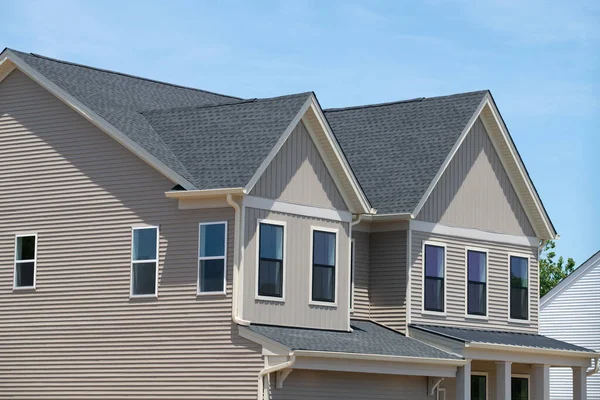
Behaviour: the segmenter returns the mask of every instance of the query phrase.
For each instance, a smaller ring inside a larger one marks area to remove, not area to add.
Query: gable
[[[418,220],[477,229],[494,232],[524,236],[536,236],[534,231],[495,149],[481,119],[477,119],[416,218]]]
[[[343,210],[348,210],[343,198],[309,134],[307,128],[301,120],[292,132],[251,191],[249,195],[315,206]]]

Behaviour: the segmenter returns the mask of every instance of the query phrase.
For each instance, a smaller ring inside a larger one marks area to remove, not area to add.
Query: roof
[[[352,332],[336,331],[255,324],[251,324],[248,328],[252,331],[277,342],[287,347],[291,350],[304,350],[309,351],[332,352],[411,357],[433,358],[459,360],[458,356],[440,350],[371,321],[352,319],[351,324]]]
[[[594,266],[600,266],[600,251],[598,251],[578,267],[574,271],[551,290],[542,297],[540,303],[540,308],[544,308],[546,304],[549,304],[554,297],[574,283],[590,269]]]
[[[374,208],[381,214],[394,213],[412,213],[443,164],[448,155],[486,95],[489,91],[478,91],[447,96],[416,99],[390,103],[325,110],[325,114],[333,131],[352,167],[360,184]]]
[[[528,348],[572,351],[589,353],[594,351],[589,349],[561,341],[537,334],[513,332],[461,328],[452,327],[428,325],[411,325],[411,328],[417,329],[437,335],[456,340],[465,343],[479,343],[518,346]]]

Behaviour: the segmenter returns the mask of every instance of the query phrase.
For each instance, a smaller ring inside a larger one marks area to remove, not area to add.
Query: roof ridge
[[[157,80],[120,72],[112,70],[100,68],[78,63],[62,60],[34,53],[29,53],[21,52],[15,49],[7,48],[9,50],[15,52],[28,54],[38,58],[60,63],[107,73],[115,74],[126,77],[169,86],[183,89],[192,90],[234,99],[243,100],[242,98],[238,97],[214,92],[202,89],[185,86]]]

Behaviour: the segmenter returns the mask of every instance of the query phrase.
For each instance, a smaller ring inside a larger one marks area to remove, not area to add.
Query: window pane
[[[24,237],[17,237],[17,245],[16,260],[31,260],[35,259],[35,236],[28,236]]]
[[[282,297],[283,279],[283,268],[282,261],[266,260],[260,260],[259,267],[259,283],[258,294],[262,296]]]
[[[313,300],[318,301],[335,302],[335,268],[333,267],[313,265],[312,297]]]
[[[261,223],[259,236],[260,238],[260,258],[265,258],[279,260],[283,260],[283,226],[267,224]]]
[[[468,280],[478,282],[486,282],[486,253],[475,251],[470,251],[469,249],[467,258],[468,268]]]
[[[486,315],[486,283],[476,283],[468,282],[468,314],[481,315]]]
[[[517,378],[513,377],[511,380],[511,400],[528,400],[528,378]]]
[[[511,256],[510,262],[511,266],[511,287],[528,287],[528,258],[517,257]]]
[[[216,259],[212,260],[200,260],[200,292],[224,292],[224,286],[225,261],[222,259]]]
[[[471,376],[471,400],[486,400],[486,376],[477,376],[473,375],[475,376]]]
[[[133,260],[152,260],[156,259],[157,233],[157,228],[145,228],[143,229],[134,229],[133,232]]]
[[[331,232],[315,231],[313,233],[313,263],[323,265],[334,266],[336,261],[335,258],[336,234]]]
[[[21,263],[16,263],[16,287],[32,287],[34,284],[34,262],[25,262]]]
[[[133,265],[133,295],[155,294],[156,270],[156,263],[138,263]]]
[[[528,319],[528,288],[511,288],[511,318],[516,319]]]
[[[425,272],[427,277],[433,277],[444,278],[444,248],[439,246],[425,245]]]
[[[439,279],[425,278],[425,309],[432,311],[444,311],[444,294],[443,287],[444,283],[443,279]]]
[[[200,257],[206,257],[225,256],[225,224],[209,224],[209,225],[200,225]]]

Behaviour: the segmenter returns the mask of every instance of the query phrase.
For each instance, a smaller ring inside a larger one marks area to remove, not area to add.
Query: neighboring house
[[[0,396],[18,398],[370,399],[548,399],[550,366],[571,367],[576,400],[586,399],[586,374],[597,352],[538,335],[538,243],[557,236],[489,91],[323,111],[312,92],[266,99],[243,99],[163,83],[6,49],[0,56]]]
[[[600,352],[600,250],[580,266],[570,275],[543,297],[540,304],[540,332],[555,339],[562,340]],[[550,373],[550,399],[573,399],[571,372],[568,368],[551,368]],[[588,377],[588,399],[600,399],[600,374]]]

